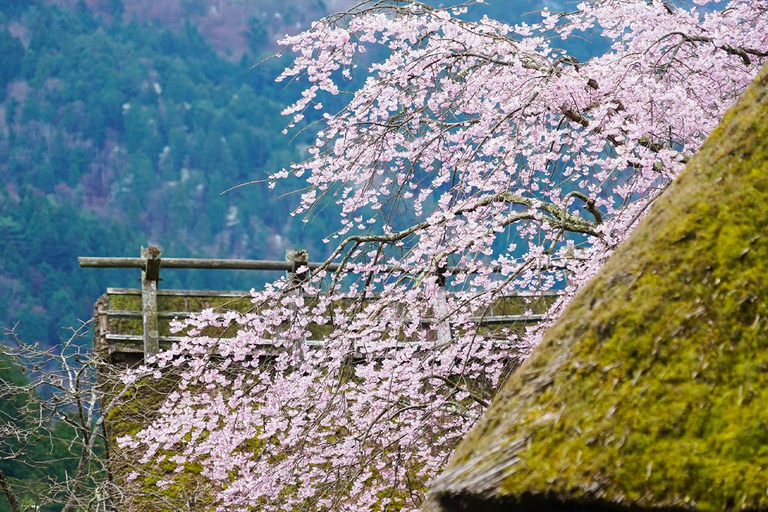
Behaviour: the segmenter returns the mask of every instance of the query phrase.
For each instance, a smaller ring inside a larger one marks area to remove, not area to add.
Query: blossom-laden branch
[[[178,367],[183,377],[151,425],[123,443],[144,452],[147,463],[172,450],[174,463],[200,462],[223,510],[417,510],[427,483],[439,473],[457,441],[473,426],[501,381],[534,347],[547,320],[534,329],[497,329],[477,324],[509,293],[523,293],[516,310],[528,319],[547,290],[562,294],[546,316],[552,319],[629,233],[653,200],[676,175],[754,76],[768,52],[768,6],[764,0],[732,0],[722,9],[676,8],[657,0],[591,0],[566,13],[543,12],[538,22],[512,25],[485,18],[473,23],[462,18],[464,9],[379,0],[363,3],[282,41],[297,55],[279,79],[304,83],[301,99],[285,109],[291,130],[311,111],[323,109],[323,96],[338,94],[355,74],[368,76],[342,112],[324,113],[309,159],[271,176],[272,181],[294,174],[307,182],[295,214],[303,214],[333,202],[340,213],[338,228],[328,236],[330,258],[302,283],[279,281],[254,294],[254,311],[242,315],[205,312],[178,325],[191,334],[149,364],[146,373]],[[611,43],[603,54],[580,62],[557,46],[561,40],[598,33]],[[239,333],[233,338],[207,338],[201,335],[209,325],[230,326]],[[330,264],[339,266],[329,287]],[[299,345],[307,350],[279,350]]]

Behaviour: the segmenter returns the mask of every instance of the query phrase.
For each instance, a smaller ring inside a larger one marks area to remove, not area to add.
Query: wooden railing
[[[161,258],[161,252],[159,248],[152,246],[147,248],[141,247],[140,258],[94,257],[78,257],[78,264],[84,268],[141,268],[141,308],[143,353],[148,354],[157,353],[160,348],[160,329],[158,307],[158,286],[161,268],[216,269],[288,271],[289,275],[300,276],[296,271],[302,266],[317,268],[322,264],[307,262],[307,252],[302,250],[287,251],[287,258],[285,262],[256,260],[212,259],[180,258]],[[248,292],[242,292],[241,296],[246,296]],[[221,292],[210,292],[216,294]]]
[[[141,288],[107,288],[106,294],[96,303],[94,343],[102,345],[113,362],[126,361],[130,363],[169,346],[173,342],[182,339],[183,333],[172,333],[170,323],[174,318],[183,319],[207,307],[243,312],[254,309],[250,294],[244,291],[184,290],[159,290],[161,268],[217,269],[285,271],[292,280],[306,279],[306,273],[297,272],[303,267],[313,270],[324,264],[308,261],[308,253],[303,250],[287,251],[286,261],[215,259],[177,258],[162,258],[158,247],[141,248],[141,258],[82,257],[78,259],[82,268],[141,268]],[[472,320],[486,329],[506,329],[522,333],[526,326],[540,321],[559,294],[551,292],[502,296],[488,312]],[[438,323],[436,336],[451,338],[450,320],[425,317],[421,320],[424,325]],[[333,329],[333,325],[310,325],[311,342],[320,342]],[[209,335],[234,336],[234,332],[209,333]],[[338,270],[339,264],[332,264],[325,267],[330,271]],[[384,270],[397,271],[402,270],[394,265]],[[450,268],[446,272],[455,273],[462,269]]]

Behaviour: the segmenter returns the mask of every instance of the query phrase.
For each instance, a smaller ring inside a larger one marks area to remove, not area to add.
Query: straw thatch
[[[444,474],[433,484],[426,510],[507,510],[648,509],[719,511],[768,509],[768,230],[768,68],[764,68],[737,104],[624,245],[614,255],[600,274],[579,294],[526,363],[507,382],[480,425],[464,440]]]

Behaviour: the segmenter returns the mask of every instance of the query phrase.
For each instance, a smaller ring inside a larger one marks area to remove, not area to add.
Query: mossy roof
[[[523,366],[508,380],[484,418],[459,447],[447,469],[430,490],[427,510],[501,510],[654,509],[716,511],[768,509],[768,216],[768,70],[766,66],[686,168],[652,208],[648,216],[568,308]]]

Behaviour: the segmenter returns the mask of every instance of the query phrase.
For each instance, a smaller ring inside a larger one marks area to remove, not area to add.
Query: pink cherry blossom
[[[366,71],[368,77],[341,112],[325,114],[309,159],[272,175],[273,181],[295,174],[307,182],[295,215],[309,215],[329,202],[339,207],[338,227],[327,236],[331,257],[302,284],[282,279],[253,294],[254,311],[245,315],[207,311],[178,325],[190,334],[136,372],[150,378],[157,368],[178,369],[181,380],[150,425],[124,443],[149,461],[167,456],[177,463],[200,462],[221,510],[419,510],[426,484],[439,473],[457,443],[481,416],[499,383],[535,346],[541,333],[646,213],[650,204],[676,176],[766,60],[768,49],[768,1],[736,0],[707,9],[677,6],[657,0],[597,0],[583,2],[567,13],[545,12],[540,23],[510,25],[495,20],[465,21],[453,10],[412,3],[370,2],[317,22],[307,31],[281,41],[297,55],[278,80],[296,80],[305,85],[300,99],[285,109],[291,130],[327,96],[344,91],[349,77]],[[479,327],[478,318],[488,314],[500,297],[514,293],[528,294],[532,304],[545,290],[562,291],[543,323],[522,335]],[[609,38],[610,51],[581,63],[559,48],[562,40],[587,33]],[[228,325],[239,332],[232,338],[203,337],[205,327]],[[314,324],[332,325],[333,332],[320,341],[311,337]]]

